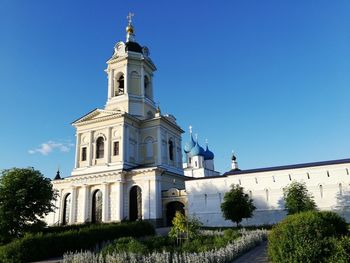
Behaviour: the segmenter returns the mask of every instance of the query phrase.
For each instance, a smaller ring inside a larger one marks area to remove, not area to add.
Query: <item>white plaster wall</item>
[[[230,189],[230,185],[235,184],[241,185],[247,193],[251,195],[257,208],[254,213],[254,217],[243,221],[242,224],[248,225],[271,224],[280,221],[286,214],[284,209],[283,194],[283,188],[290,184],[293,180],[305,182],[309,191],[314,197],[315,202],[320,210],[333,210],[344,216],[349,223],[350,219],[350,176],[348,171],[350,170],[350,163],[342,164],[320,166],[285,170],[253,173],[236,175],[218,178],[205,178],[185,181],[189,205],[189,214],[197,216],[205,225],[212,226],[225,226],[232,225],[232,222],[223,219],[220,207],[224,194]],[[322,185],[323,191],[322,196],[320,190],[320,185]],[[341,184],[341,191],[339,185]]]

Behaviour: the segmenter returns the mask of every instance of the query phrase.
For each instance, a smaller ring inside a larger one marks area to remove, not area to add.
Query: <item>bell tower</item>
[[[105,106],[105,110],[118,110],[129,114],[140,119],[154,118],[156,111],[156,107],[153,96],[153,74],[156,68],[151,59],[149,50],[146,46],[141,47],[135,40],[134,27],[132,23],[133,14],[129,13],[127,17],[128,21],[128,24],[126,28],[126,42],[121,41],[116,43],[112,57],[107,62],[107,67],[106,72],[108,75],[108,91],[107,102]]]

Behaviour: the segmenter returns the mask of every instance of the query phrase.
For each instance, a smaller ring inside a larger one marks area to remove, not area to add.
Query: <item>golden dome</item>
[[[134,29],[132,25],[130,23],[126,28],[126,32],[130,34],[133,34],[134,33]]]

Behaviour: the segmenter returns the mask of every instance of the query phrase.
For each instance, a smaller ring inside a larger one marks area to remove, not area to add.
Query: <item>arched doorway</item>
[[[131,221],[142,220],[142,191],[140,187],[138,186],[133,186],[130,190],[130,196],[129,194],[130,199],[129,206],[129,220]]]
[[[69,223],[70,214],[71,206],[71,194],[69,193],[65,196],[63,206],[63,209],[62,224],[65,225]]]
[[[172,201],[174,202],[169,202],[166,207],[166,222],[167,226],[172,226],[172,221],[175,216],[175,213],[178,211],[182,213],[183,214],[185,214],[184,205],[184,204],[178,201]]]
[[[92,223],[98,223],[102,222],[102,193],[100,190],[96,190],[93,194],[92,201]]]

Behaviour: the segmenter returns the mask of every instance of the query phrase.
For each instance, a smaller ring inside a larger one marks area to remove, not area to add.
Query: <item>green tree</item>
[[[22,236],[26,232],[35,229],[39,226],[44,226],[45,224],[42,220],[49,212],[53,211],[54,206],[52,201],[56,200],[56,194],[53,189],[49,179],[43,177],[41,173],[33,168],[25,168],[23,169],[17,168],[10,169],[1,171],[0,184],[0,242],[6,242],[14,238]]]
[[[226,220],[230,220],[238,225],[242,220],[244,218],[248,218],[252,217],[253,211],[257,208],[253,205],[253,201],[248,194],[244,193],[243,188],[238,185],[232,185],[230,191],[225,194],[223,203],[221,204],[221,208],[223,215]]]
[[[284,188],[283,192],[283,196],[285,203],[285,208],[287,209],[288,213],[289,214],[293,214],[305,211],[314,210],[318,209],[317,208],[317,207],[312,195],[308,193],[307,187],[306,187],[305,183],[293,181],[288,187]]]
[[[187,239],[191,239],[189,240],[196,238],[199,234],[199,229],[201,225],[201,223],[198,219],[194,217],[190,218],[187,217],[179,211],[175,212],[175,216],[172,221],[173,226],[169,232],[169,237],[175,239],[180,239],[178,238]]]

